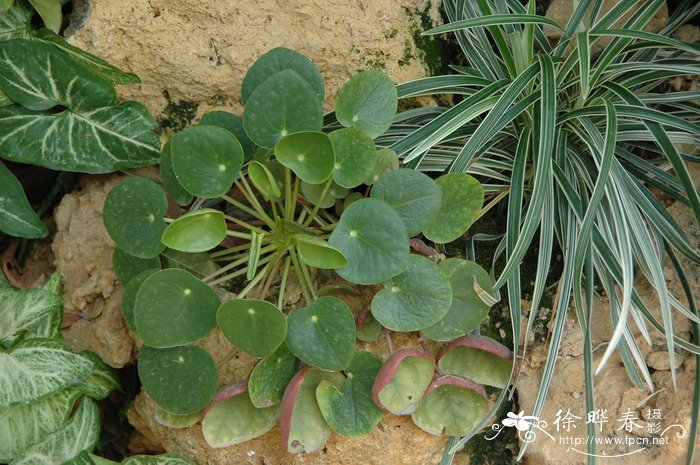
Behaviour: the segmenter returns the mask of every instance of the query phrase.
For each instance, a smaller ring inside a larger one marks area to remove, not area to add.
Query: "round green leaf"
[[[429,339],[437,341],[449,341],[455,338],[466,334],[478,328],[489,312],[490,308],[479,296],[475,288],[475,284],[488,293],[493,294],[493,283],[488,273],[476,263],[456,258],[450,258],[440,263],[439,267],[448,275],[453,291],[453,300],[449,311],[439,322],[422,330],[422,335]]]
[[[346,280],[359,284],[372,284],[384,281],[404,271],[408,265],[409,252],[408,237],[403,222],[397,212],[384,202],[374,199],[364,199],[353,202],[344,212],[329,239],[329,244],[339,250],[348,259],[348,265],[337,270],[338,274]]]
[[[381,337],[383,330],[382,326],[379,323],[371,314],[370,312],[367,312],[360,326],[357,330],[357,336],[358,340],[365,342],[373,342],[377,341]]]
[[[199,421],[201,417],[201,411],[186,415],[177,415],[169,413],[162,409],[160,406],[157,405],[154,414],[154,419],[160,424],[169,428],[178,429],[186,428],[193,425]]]
[[[275,146],[275,156],[280,163],[289,168],[303,181],[312,184],[321,184],[331,176],[333,170],[335,157],[332,142],[326,134],[319,132],[299,132],[284,136]]]
[[[219,307],[216,316],[217,323],[226,338],[235,346],[249,354],[258,357],[265,357],[271,354],[284,342],[287,332],[287,321],[285,315],[275,306],[268,302],[260,300],[231,300],[224,303]]]
[[[292,70],[299,74],[303,79],[313,89],[315,98],[319,103],[323,101],[324,97],[324,86],[322,77],[319,71],[313,63],[303,55],[290,49],[280,47],[271,50],[262,55],[250,68],[244,78],[241,88],[241,99],[244,105],[258,86],[270,77],[279,72],[285,70]]]
[[[216,313],[220,303],[217,293],[210,287],[186,271],[178,269],[166,269],[158,272],[146,279],[137,293],[134,309],[134,319],[137,332],[146,345],[160,348],[177,346],[194,342],[207,334],[213,327],[216,321]]]
[[[335,153],[335,162],[332,175],[335,181],[338,185],[348,188],[353,188],[362,184],[370,174],[374,166],[376,149],[373,140],[364,133],[352,128],[344,128],[333,131],[329,134]]]
[[[199,347],[190,346],[160,349],[144,346],[140,350],[138,365],[138,371],[143,387],[152,399],[166,412],[178,415],[188,415],[202,410],[213,398],[216,393],[218,378],[216,366],[210,354]]]
[[[243,392],[237,395],[216,402],[207,412],[202,422],[202,433],[209,446],[218,448],[235,445],[257,437],[268,431],[276,424],[279,413],[279,405],[260,409],[255,407],[251,402],[248,392]]]
[[[203,252],[213,249],[221,243],[225,238],[227,229],[223,212],[216,210],[207,208],[184,214],[166,228],[161,239],[162,243],[168,247],[179,251],[192,253]]]
[[[410,238],[417,235],[425,228],[436,213],[441,204],[442,192],[436,183],[428,176],[421,172],[411,169],[399,169],[388,173],[374,184],[371,193],[371,197],[383,200],[394,208],[402,219]]]
[[[198,124],[208,126],[216,126],[227,130],[233,134],[238,140],[243,150],[245,160],[250,159],[255,149],[255,145],[248,137],[243,126],[243,122],[240,117],[231,113],[223,111],[214,111],[203,114]]]
[[[348,189],[340,186],[333,181],[327,190],[325,197],[321,198],[326,184],[311,184],[303,182],[301,184],[301,192],[308,201],[315,205],[319,205],[320,208],[328,208],[333,206],[337,199],[343,198],[348,195],[349,191]]]
[[[173,170],[180,184],[189,192],[197,197],[210,198],[218,197],[225,194],[229,191],[241,168],[243,161],[243,150],[239,142],[234,135],[225,129],[214,126],[196,126],[184,130],[174,135],[171,141],[171,155]]]
[[[397,331],[416,331],[427,327],[437,322],[449,311],[452,301],[452,291],[448,277],[436,264],[424,257],[411,254],[408,269],[384,283],[385,289],[378,292],[374,297],[371,304],[372,314],[384,327]]]
[[[260,360],[250,374],[248,382],[248,390],[251,401],[255,407],[261,408],[271,406],[280,403],[285,389],[296,372],[296,365],[297,359],[289,350],[286,343],[283,342],[274,353]]]
[[[413,413],[433,379],[435,368],[435,361],[432,355],[426,352],[413,349],[403,349],[392,354],[378,373],[372,389],[373,397],[376,405],[396,415],[407,415]]]
[[[354,319],[350,310],[344,302],[334,297],[320,297],[307,307],[299,309],[289,316],[288,325],[287,343],[291,352],[300,359],[309,364],[325,370],[333,371],[345,369],[351,361],[354,350],[356,336]]]
[[[165,248],[160,239],[167,223],[163,219],[167,209],[167,199],[161,188],[152,181],[142,178],[133,177],[123,181],[113,188],[106,198],[103,211],[104,223],[108,232],[118,247],[128,254],[141,258],[153,258],[158,256]]]
[[[398,101],[396,87],[390,78],[380,71],[370,70],[355,75],[341,88],[337,96],[336,107],[336,117],[341,124],[347,127],[353,127],[365,133],[373,139],[385,132],[390,126],[396,112]]]
[[[465,436],[474,429],[485,414],[487,405],[486,395],[482,387],[468,380],[447,374],[437,379],[432,383],[425,396],[412,416],[414,423],[420,428],[429,433],[436,435],[459,436]]]
[[[180,205],[187,205],[191,203],[194,197],[179,183],[172,166],[171,143],[169,140],[161,149],[159,168],[161,178],[164,186],[170,197]]]
[[[452,374],[467,378],[481,384],[502,388],[508,385],[513,365],[513,354],[507,347],[488,337],[476,335],[467,335],[453,342],[443,349],[438,362],[439,366],[444,373]]]
[[[156,257],[148,259],[142,259],[131,255],[116,247],[112,256],[112,263],[114,272],[121,285],[124,287],[136,276],[144,271],[154,269],[161,269],[161,264],[160,259]]]
[[[260,83],[245,104],[243,120],[246,132],[252,141],[258,145],[267,148],[272,148],[283,137],[289,134],[305,131],[320,131],[323,125],[323,112],[321,102],[317,97],[317,93],[307,81],[294,70],[288,69],[275,74]]]
[[[342,393],[332,382],[326,380],[321,381],[316,391],[316,397],[323,416],[332,430],[344,436],[355,437],[367,434],[375,428],[384,415],[383,411],[377,407],[372,398],[372,387],[377,374],[382,366],[381,360],[374,354],[367,352],[356,352],[345,374],[347,379]]]
[[[160,268],[155,268],[153,269],[149,269],[142,272],[130,280],[129,281],[124,290],[121,307],[124,318],[128,325],[132,330],[136,331],[136,328],[134,320],[134,306],[138,292],[145,280],[152,275],[160,270]]]
[[[281,197],[281,190],[273,174],[268,167],[264,164],[253,160],[248,167],[248,175],[251,181],[266,200],[277,199]]]
[[[442,191],[442,200],[437,213],[423,231],[424,236],[435,243],[447,243],[455,240],[465,233],[476,219],[483,205],[484,199],[484,190],[478,180],[465,173],[450,173],[440,177],[435,181]]]
[[[312,236],[307,234],[297,234],[293,237],[301,260],[308,265],[316,268],[325,269],[336,269],[347,265],[347,260],[340,251],[331,246],[324,240],[316,236]]]
[[[369,176],[365,179],[364,183],[368,185],[372,185],[388,173],[399,168],[399,160],[397,155],[393,150],[384,148],[376,151],[375,156],[374,164]]]

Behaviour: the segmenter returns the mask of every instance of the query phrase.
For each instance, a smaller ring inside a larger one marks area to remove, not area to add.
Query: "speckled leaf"
[[[138,291],[134,306],[134,321],[136,330],[147,346],[164,348],[177,346],[194,342],[206,335],[216,324],[216,313],[221,303],[216,291],[186,271],[177,269],[167,269],[156,272],[145,280]]]
[[[186,415],[176,415],[165,411],[160,406],[156,405],[154,415],[154,419],[160,424],[169,428],[178,429],[186,428],[193,425],[199,421],[201,417],[201,411]]]
[[[420,330],[434,324],[446,315],[450,308],[452,301],[452,289],[447,275],[435,263],[424,257],[412,254],[409,259],[409,266],[404,272],[383,283],[385,288],[377,293],[374,297],[371,304],[372,314],[384,327],[397,331],[413,331]]]
[[[80,382],[76,387],[85,395],[97,400],[101,400],[107,397],[112,391],[120,389],[119,379],[117,373],[114,369],[103,362],[99,355],[87,350],[81,352],[80,355],[93,362],[94,368],[88,377]]]
[[[467,231],[477,217],[483,205],[484,199],[484,190],[478,180],[465,173],[449,173],[438,178],[436,182],[442,191],[442,200],[436,215],[423,231],[426,238],[437,243],[446,243],[454,241]]]
[[[335,372],[327,372],[311,367],[306,367],[298,372],[286,388],[281,405],[280,418],[280,427],[283,445],[290,453],[298,453],[302,452],[311,453],[321,448],[332,432],[322,415],[316,399],[316,390],[321,381],[326,380],[331,382],[341,390],[346,380],[342,374]]]
[[[23,37],[28,37],[30,28],[28,26],[30,20],[34,13],[33,8],[26,2],[18,0],[12,3],[12,7],[6,12],[0,15],[0,42],[14,38]]]
[[[127,458],[121,462],[121,465],[196,465],[195,462],[177,453],[166,453],[168,454],[154,455],[138,455]]]
[[[140,289],[144,281],[149,277],[160,270],[159,268],[146,270],[140,273],[129,281],[124,290],[121,306],[122,313],[127,324],[133,331],[136,331],[136,327],[134,321],[134,306],[138,292]]]
[[[187,191],[197,197],[210,198],[218,197],[227,193],[240,172],[243,161],[243,150],[240,143],[232,133],[225,129],[214,126],[196,126],[184,130],[175,134],[171,141],[171,159],[173,170],[178,181]]]
[[[430,177],[419,171],[408,169],[400,169],[388,173],[376,182],[371,192],[371,197],[384,201],[393,207],[402,219],[410,238],[417,235],[428,225],[440,206],[442,195],[441,189]]]
[[[452,375],[447,375],[439,377],[432,383],[418,407],[412,415],[412,419],[418,427],[431,434],[453,436],[465,436],[474,429],[486,413],[487,403],[486,395],[482,387],[472,381]]]
[[[164,218],[167,208],[167,199],[161,188],[153,182],[144,178],[132,177],[121,182],[111,190],[105,201],[103,212],[104,223],[108,232],[119,248],[131,255],[141,258],[153,258],[158,256],[165,248],[160,239],[166,227]]]
[[[308,58],[301,54],[292,50],[282,47],[278,47],[271,50],[260,56],[250,68],[244,78],[241,88],[241,100],[245,104],[257,87],[270,77],[281,71],[288,70],[294,71],[300,75],[306,83],[310,86],[317,101],[320,103],[324,100],[324,86],[322,77],[319,71],[316,67]]]
[[[372,284],[384,281],[402,272],[407,268],[409,255],[408,236],[400,216],[394,209],[382,201],[374,199],[362,199],[351,204],[343,213],[336,227],[329,238],[329,244],[339,250],[348,260],[348,265],[336,271],[346,280],[359,284]]]
[[[373,386],[372,393],[376,405],[396,415],[407,415],[413,413],[433,378],[435,367],[435,360],[431,354],[413,349],[403,349],[392,354],[378,373]]]
[[[308,265],[315,268],[324,269],[335,269],[343,267],[347,265],[347,260],[340,251],[328,244],[328,242],[316,236],[305,234],[295,234],[294,241],[301,260]]]
[[[141,350],[138,365],[138,373],[144,388],[156,403],[167,412],[180,415],[192,414],[201,410],[211,401],[216,393],[218,378],[216,366],[210,354],[199,347],[189,346],[161,349],[143,346]]]
[[[294,355],[307,363],[329,371],[345,369],[349,364],[353,355],[356,336],[354,319],[350,310],[344,302],[334,297],[320,297],[307,307],[299,309],[289,316],[288,325],[287,343],[290,350]]]
[[[252,141],[258,145],[267,148],[272,148],[283,137],[289,134],[305,131],[320,131],[323,124],[323,113],[321,103],[317,98],[317,92],[303,77],[294,70],[287,69],[276,73],[262,82],[249,97],[245,105],[243,121],[246,132]]]
[[[368,185],[372,185],[388,173],[399,168],[399,160],[397,155],[393,150],[384,148],[376,151],[374,165],[369,175],[365,180],[364,183]]]
[[[353,188],[358,186],[363,183],[370,174],[374,166],[376,149],[373,140],[368,136],[362,132],[352,128],[344,128],[333,131],[329,134],[335,153],[335,162],[333,170],[333,178],[337,184],[346,188]]]
[[[216,317],[217,323],[226,338],[235,346],[247,353],[256,357],[265,357],[271,354],[284,342],[287,332],[287,321],[285,315],[274,305],[262,300],[244,299],[228,300],[219,307]]]
[[[208,208],[204,208],[183,215],[176,219],[173,223],[169,224],[163,233],[161,240],[166,247],[184,252],[195,253],[208,251],[219,245],[226,238],[226,224],[223,212]]]
[[[19,182],[5,166],[1,161],[0,164],[0,231],[16,237],[31,238],[43,237],[47,235],[48,231],[29,203]]]
[[[213,111],[204,114],[200,120],[199,125],[216,126],[225,129],[232,133],[239,141],[243,150],[244,157],[245,161],[250,159],[255,149],[255,144],[250,140],[245,131],[242,119],[238,116],[228,112],[222,111]]]
[[[162,148],[160,156],[159,170],[162,181],[165,188],[170,197],[180,205],[189,205],[193,200],[193,195],[190,193],[181,185],[176,176],[172,166],[171,143],[169,140]]]
[[[496,341],[485,336],[473,335],[468,335],[454,341],[442,350],[437,364],[444,373],[457,375],[474,381],[481,384],[502,388],[508,385],[513,365],[513,356],[510,350]]]
[[[114,272],[122,287],[126,287],[131,280],[138,275],[147,270],[157,269],[161,269],[161,263],[158,257],[147,259],[142,259],[129,254],[116,247],[112,256],[112,264]]]
[[[332,175],[335,158],[334,150],[329,136],[321,132],[298,132],[287,135],[275,144],[275,156],[280,163],[289,168],[303,181],[312,184],[322,184]]]
[[[333,431],[345,436],[355,437],[367,434],[375,428],[384,415],[383,411],[376,406],[372,398],[372,387],[378,372],[382,366],[381,360],[374,354],[367,352],[356,352],[346,372],[346,382],[342,392],[330,381],[321,381],[316,391],[316,397],[323,416]]]
[[[450,258],[440,263],[439,267],[448,275],[453,291],[453,300],[449,311],[440,321],[421,331],[422,335],[429,339],[439,341],[449,341],[477,329],[488,314],[490,307],[479,296],[475,288],[475,284],[488,293],[493,293],[493,283],[488,273],[476,263],[458,258]]]
[[[339,122],[347,127],[353,127],[365,133],[373,139],[385,132],[390,126],[396,112],[398,101],[396,87],[389,77],[380,71],[370,70],[354,75],[338,92],[336,103],[336,116]]]
[[[297,359],[289,350],[286,343],[282,343],[273,354],[260,360],[250,374],[248,382],[248,387],[249,395],[254,406],[260,408],[267,407],[277,404],[281,401],[285,389],[296,372],[296,365]]]

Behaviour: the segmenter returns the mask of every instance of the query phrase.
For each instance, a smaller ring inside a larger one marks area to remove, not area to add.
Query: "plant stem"
[[[288,280],[288,276],[291,260],[290,256],[287,256],[285,259],[284,267],[281,279],[280,288],[278,298],[278,307],[280,311],[283,311],[284,295],[286,289],[286,285]]]
[[[270,224],[274,224],[274,221],[267,214],[262,207],[253,193],[249,191],[249,186],[246,184],[244,185],[238,182],[238,180],[234,180],[234,184],[239,190],[253,208],[262,218],[266,223]],[[240,178],[243,182],[244,178],[245,177],[241,176]]]
[[[230,197],[225,195],[223,195],[220,197],[232,205],[247,213],[255,218],[268,224],[271,228],[274,227],[274,223],[269,222],[264,218],[259,215],[259,213],[245,205]]]
[[[200,209],[206,200],[205,198],[197,198],[193,203],[189,210],[189,212],[193,212]]]
[[[236,277],[241,276],[247,273],[247,267],[238,270],[230,274],[221,277],[213,281],[206,283],[212,287],[216,285],[220,284]],[[273,255],[269,255],[266,257],[261,259],[258,263],[258,265],[266,264],[272,259]]]
[[[270,262],[264,267],[262,271],[257,274],[250,282],[236,297],[238,299],[243,299],[265,276],[270,266]]]
[[[327,195],[331,185],[333,178],[329,177],[324,186],[319,200],[315,205],[310,215],[304,224],[304,226],[307,226],[315,219],[318,212],[321,204]]]
[[[290,212],[290,216],[293,222],[293,220],[294,216],[298,199],[298,195],[300,186],[300,180],[297,176],[297,178],[295,178],[294,184],[292,192],[292,200]]]
[[[311,274],[308,267],[303,261],[299,260],[299,264],[303,275],[306,280],[308,286],[314,299],[317,297],[317,293],[316,286],[313,279],[311,278]]]
[[[294,249],[290,249],[289,253],[291,258],[293,267],[303,293],[307,305],[312,302],[311,296],[306,284],[304,277],[301,271],[300,264],[298,258]]]
[[[285,175],[284,188],[285,192],[284,211],[284,216],[288,221],[293,221],[293,214],[291,184],[291,170],[285,166]]]
[[[394,351],[393,345],[391,337],[391,331],[386,329],[385,336],[387,343],[387,345],[389,352],[390,355],[393,355]]]
[[[501,192],[495,197],[484,207],[480,211],[474,221],[478,220],[492,208],[501,200],[510,193],[509,187]]]
[[[267,294],[272,283],[279,270],[279,269],[284,257],[282,254],[279,254],[279,258],[275,261],[270,273],[269,273],[267,278],[262,288],[260,297],[259,298],[263,300],[266,298]]]
[[[250,240],[252,240],[252,238],[251,234],[247,233],[243,233],[236,231],[227,230],[226,233],[227,236]]]
[[[268,232],[260,228],[238,219],[234,217],[229,215],[225,215],[225,219],[226,219],[250,231],[255,232],[259,234],[267,234]]]

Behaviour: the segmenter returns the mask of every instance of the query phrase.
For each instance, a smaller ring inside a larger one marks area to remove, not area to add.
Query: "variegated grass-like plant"
[[[617,349],[634,385],[653,389],[651,377],[633,332],[637,331],[650,343],[650,327],[664,333],[671,365],[675,366],[675,351],[682,348],[698,356],[700,346],[675,336],[671,316],[678,311],[692,321],[697,338],[699,321],[693,299],[676,253],[700,263],[700,257],[652,191],[652,187],[689,206],[700,220],[700,200],[685,162],[700,162],[700,115],[697,91],[662,92],[659,87],[671,77],[700,74],[700,46],[673,40],[668,36],[700,11],[699,3],[683,0],[659,34],[642,31],[665,1],[619,1],[607,12],[602,14],[602,0],[579,0],[566,27],[535,14],[535,1],[523,6],[518,0],[444,0],[448,23],[424,33],[430,35],[453,32],[464,54],[467,66],[452,66],[457,74],[431,77],[399,85],[399,97],[447,94],[459,96],[454,106],[417,108],[398,115],[395,125],[378,142],[394,149],[408,166],[427,171],[467,172],[480,178],[492,203],[507,201],[507,228],[497,249],[507,260],[494,288],[507,287],[516,351],[519,345],[521,309],[521,262],[536,236],[540,236],[537,269],[531,308],[538,309],[550,270],[554,242],[563,250],[564,262],[547,361],[532,416],[540,414],[556,364],[567,310],[572,300],[583,333],[587,412],[594,409],[594,376]],[[614,332],[599,365],[594,367],[589,327],[596,284],[609,299]],[[671,258],[689,301],[689,309],[667,290],[663,268],[666,255]],[[657,291],[662,320],[652,314],[634,286],[635,274],[642,274]],[[561,38],[552,45],[542,32],[545,25],[561,30]],[[692,439],[697,427],[699,392],[696,387],[691,433]],[[443,462],[449,463],[456,449],[469,439],[453,440]],[[591,56],[591,45],[609,39],[598,56]],[[693,440],[689,441],[688,464],[692,463]],[[587,424],[589,437],[595,434],[594,424]],[[526,334],[531,330],[534,318],[530,318]],[[587,451],[595,455],[595,443]]]

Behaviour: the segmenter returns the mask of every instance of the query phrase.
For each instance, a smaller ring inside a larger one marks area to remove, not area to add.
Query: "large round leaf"
[[[233,134],[239,141],[243,150],[244,155],[244,159],[249,159],[252,155],[255,149],[255,145],[248,137],[243,126],[242,118],[229,112],[221,111],[214,111],[203,114],[198,124],[208,126],[216,126],[227,130]]]
[[[217,368],[210,354],[199,347],[190,346],[160,349],[144,346],[140,350],[138,365],[138,373],[143,386],[151,398],[165,411],[173,414],[182,415],[192,414],[201,410],[211,401],[216,393],[217,385]]]
[[[422,330],[422,335],[429,339],[439,341],[449,341],[455,338],[466,334],[478,328],[489,312],[490,308],[479,296],[475,287],[478,286],[489,294],[493,294],[493,283],[488,273],[476,263],[458,258],[450,258],[440,263],[439,267],[448,275],[453,291],[453,300],[449,311],[441,320],[433,325]]]
[[[484,199],[484,190],[478,180],[465,173],[451,173],[442,176],[435,181],[442,191],[442,200],[437,213],[423,231],[426,238],[437,243],[447,243],[455,240],[467,231],[477,217],[483,205]]]
[[[259,436],[270,430],[276,424],[279,413],[279,406],[275,406],[259,409],[252,404],[247,390],[238,394],[216,402],[207,412],[202,422],[202,433],[207,443],[212,447],[226,447],[241,443]]]
[[[384,327],[397,331],[416,331],[427,327],[437,322],[449,311],[452,301],[452,291],[448,277],[436,264],[424,257],[411,254],[408,269],[384,283],[385,289],[378,292],[374,297],[371,304],[372,314]]]
[[[220,303],[217,293],[210,287],[186,271],[178,269],[166,269],[158,272],[146,279],[137,293],[134,309],[134,320],[137,332],[146,345],[163,348],[192,343],[204,336],[212,329],[216,322],[216,313]]]
[[[282,137],[296,132],[309,131],[320,131],[323,125],[323,112],[321,102],[317,97],[317,93],[305,79],[294,70],[288,69],[273,75],[258,85],[247,101],[245,106],[243,120],[246,132],[253,142],[265,148],[272,148]]]
[[[340,90],[337,96],[336,107],[336,116],[339,122],[347,127],[353,127],[365,133],[373,139],[385,132],[392,123],[397,107],[398,101],[396,87],[389,77],[380,71],[373,70],[360,73],[352,77]]]
[[[289,350],[286,343],[282,343],[274,353],[260,360],[250,374],[248,382],[248,389],[252,404],[259,408],[268,407],[280,403],[285,389],[297,371],[296,366],[297,359]]]
[[[287,321],[285,315],[275,306],[268,302],[260,300],[247,300],[242,299],[227,301],[219,307],[216,317],[217,323],[226,338],[235,346],[249,354],[258,357],[265,357],[271,354],[284,342],[287,332]]]
[[[181,185],[176,176],[172,166],[171,143],[169,140],[162,148],[160,157],[159,168],[161,179],[166,190],[172,199],[176,201],[180,205],[187,205],[191,203],[193,199],[193,195],[190,193]]]
[[[348,366],[352,358],[354,350],[356,335],[354,319],[350,310],[344,302],[334,297],[320,297],[309,306],[297,310],[289,316],[287,342],[290,351],[299,358],[307,363],[328,371],[343,370]]]
[[[312,184],[320,184],[327,180],[332,174],[335,160],[333,145],[328,135],[321,132],[300,132],[286,135],[275,146],[275,156],[280,163],[289,168],[303,181]]]
[[[442,195],[440,187],[428,176],[421,172],[411,169],[399,169],[388,173],[374,184],[371,193],[371,197],[383,200],[394,208],[402,219],[406,228],[408,235],[412,237],[418,234],[428,225],[440,206]]]
[[[308,265],[316,268],[325,269],[336,269],[347,265],[347,260],[342,253],[330,245],[324,240],[316,236],[305,234],[297,234],[293,237],[301,260]]]
[[[353,188],[363,183],[370,174],[374,166],[376,149],[373,140],[368,136],[362,132],[352,128],[344,128],[333,131],[329,134],[335,153],[335,162],[333,170],[333,178],[338,185],[348,188]]]
[[[171,159],[174,172],[179,182],[187,191],[196,196],[206,198],[218,197],[227,193],[238,175],[243,162],[243,150],[240,143],[233,134],[225,129],[214,126],[196,126],[184,130],[174,135],[171,141]]]
[[[487,402],[486,395],[482,387],[470,380],[450,375],[446,375],[435,380],[428,389],[425,396],[412,416],[414,423],[420,428],[427,432],[435,435],[464,436],[474,429],[486,413]]]
[[[271,76],[283,70],[292,70],[299,74],[309,86],[313,89],[315,97],[319,103],[323,101],[324,97],[324,86],[322,77],[319,71],[316,67],[308,58],[301,54],[292,50],[282,47],[278,47],[267,52],[258,58],[255,63],[251,66],[243,80],[241,88],[241,99],[244,105],[258,86]]]
[[[123,181],[113,188],[106,198],[103,211],[104,223],[108,232],[119,248],[131,255],[141,258],[153,258],[158,256],[165,248],[160,239],[166,227],[164,218],[167,208],[167,199],[161,188],[153,182],[147,179],[134,177]]]
[[[513,365],[513,354],[508,348],[494,340],[484,336],[476,335],[468,335],[454,341],[443,349],[438,362],[439,366],[444,373],[452,374],[471,379],[478,383],[495,387],[502,388],[508,385]]]
[[[131,255],[116,247],[112,256],[112,263],[114,272],[121,285],[124,287],[136,276],[144,271],[152,269],[161,269],[161,264],[160,259],[156,257],[148,259],[142,259]]]
[[[373,398],[377,406],[396,415],[408,415],[414,412],[423,395],[429,386],[433,377],[435,369],[435,358],[429,353],[413,349],[402,349],[391,355],[377,374],[372,390]]]
[[[404,271],[408,265],[409,252],[408,237],[403,222],[397,212],[387,204],[375,199],[362,199],[351,204],[343,213],[336,227],[329,238],[329,243],[343,254],[348,261],[348,265],[336,271],[346,280],[359,284],[372,284],[384,281]]]
[[[134,320],[134,307],[137,295],[144,281],[152,275],[161,270],[159,268],[155,268],[146,270],[133,277],[125,287],[121,304],[122,313],[127,324],[132,330],[136,331],[136,328]]]
[[[168,247],[180,251],[193,253],[209,251],[219,245],[226,238],[226,224],[223,212],[213,209],[201,209],[196,211],[184,214],[166,228],[161,239],[164,244]]]
[[[347,379],[342,393],[332,382],[326,380],[321,381],[316,391],[316,397],[322,414],[333,431],[345,436],[355,437],[367,434],[375,428],[384,415],[383,411],[377,407],[372,398],[372,387],[378,372],[382,366],[381,360],[374,354],[367,352],[356,352],[346,372]]]

